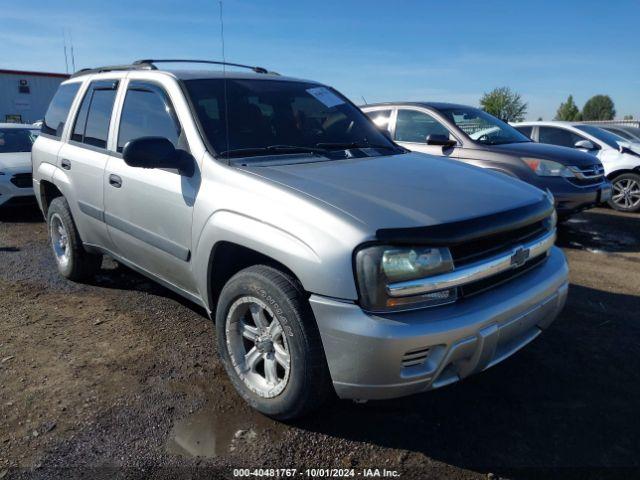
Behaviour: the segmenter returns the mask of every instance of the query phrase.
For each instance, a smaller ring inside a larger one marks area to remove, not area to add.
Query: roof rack
[[[106,66],[94,68],[88,68],[80,70],[71,75],[71,78],[89,74],[106,72],[111,71],[134,70],[157,70],[156,63],[197,63],[230,66],[250,69],[256,73],[278,75],[276,72],[269,71],[263,67],[246,65],[234,63],[208,60],[169,59],[142,59],[134,61],[131,65],[122,65]]]

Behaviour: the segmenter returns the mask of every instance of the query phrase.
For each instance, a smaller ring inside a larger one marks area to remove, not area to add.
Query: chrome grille
[[[577,176],[574,178],[567,179],[572,183],[578,186],[587,186],[601,183],[604,177],[604,167],[599,163],[590,166],[584,167],[570,166],[570,170]]]

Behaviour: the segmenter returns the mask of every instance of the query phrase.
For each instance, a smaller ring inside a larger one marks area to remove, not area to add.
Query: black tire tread
[[[226,285],[252,277],[270,284],[283,293],[296,317],[302,321],[302,329],[303,341],[306,346],[307,358],[302,396],[297,403],[294,408],[283,414],[270,414],[268,415],[279,420],[288,420],[305,416],[322,405],[333,393],[333,389],[319,332],[314,316],[308,301],[308,296],[297,279],[286,273],[273,267],[265,265],[254,265],[239,272],[230,279]],[[243,394],[242,390],[238,389],[247,402],[255,408],[251,398]],[[232,377],[234,384],[241,381]],[[220,323],[224,323],[224,319],[217,319]]]

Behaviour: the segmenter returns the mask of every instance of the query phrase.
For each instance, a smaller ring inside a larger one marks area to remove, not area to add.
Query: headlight
[[[356,273],[362,307],[369,311],[389,311],[433,306],[451,302],[456,300],[457,292],[456,288],[420,295],[415,295],[403,297],[390,297],[387,292],[387,286],[393,283],[408,281],[452,271],[454,267],[451,255],[447,248],[380,246],[372,246],[363,248],[356,253]]]
[[[570,168],[557,162],[534,158],[521,158],[538,176],[552,176],[567,177],[571,178],[576,176],[575,175]]]

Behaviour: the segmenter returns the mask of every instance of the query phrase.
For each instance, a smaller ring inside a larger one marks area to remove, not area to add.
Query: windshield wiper
[[[272,146],[234,149],[223,151],[217,154],[220,157],[237,157],[275,153],[283,154],[290,153],[312,153],[323,154],[327,152],[327,149],[292,145],[270,145]]]
[[[321,143],[317,143],[316,147],[327,149],[343,149],[366,148],[374,148],[389,149],[394,150],[398,148],[390,145],[384,145],[364,143],[352,142],[325,142]]]

